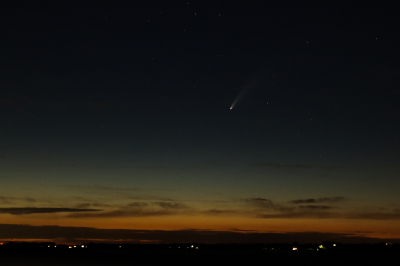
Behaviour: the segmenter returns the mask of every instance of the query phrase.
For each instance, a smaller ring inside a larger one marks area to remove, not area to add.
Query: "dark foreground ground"
[[[40,265],[42,266],[53,265],[61,266],[66,265],[86,266],[95,265],[123,265],[146,266],[160,265],[189,266],[204,265],[208,266],[217,265],[315,265],[399,265],[400,259],[400,254],[396,252],[373,252],[369,251],[341,252],[328,251],[324,252],[292,251],[254,251],[198,250],[185,250],[181,251],[175,250],[88,250],[81,251],[75,250],[64,250],[55,252],[39,252],[41,251],[17,253],[19,252],[4,252],[0,253],[0,265]]]

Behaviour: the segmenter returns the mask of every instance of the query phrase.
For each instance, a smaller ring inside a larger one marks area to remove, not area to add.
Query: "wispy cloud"
[[[90,190],[109,191],[144,191],[148,190],[155,191],[169,191],[173,189],[164,188],[156,189],[149,189],[137,187],[117,187],[98,185],[67,185],[64,187],[67,187],[73,189],[83,189]]]
[[[344,201],[346,199],[343,197],[326,197],[322,198],[317,198],[301,199],[289,201],[289,203],[298,204],[306,204],[323,203],[332,203]]]
[[[300,205],[299,208],[302,209],[307,209],[322,210],[326,210],[334,208],[332,206],[322,205]]]
[[[101,208],[110,207],[110,205],[109,204],[101,203],[79,203],[81,204],[76,204],[75,207],[79,209],[94,207],[97,208]]]
[[[314,219],[321,219],[336,218],[341,216],[340,214],[331,212],[321,211],[316,210],[312,211],[298,211],[279,213],[267,213],[259,214],[258,216],[259,218],[270,219],[274,218],[287,219],[305,218]]]
[[[171,209],[175,210],[180,209],[186,209],[189,207],[181,203],[175,202],[159,202],[154,204],[158,205],[162,208],[167,209]]]
[[[93,212],[102,211],[98,209],[89,209],[69,208],[45,208],[25,207],[21,207],[19,208],[0,208],[0,213],[4,213],[14,215],[38,214],[51,213],[72,212]]]
[[[11,204],[19,201],[28,202],[33,203],[31,202],[36,202],[36,200],[32,198],[28,197],[0,197],[0,204]]]
[[[129,203],[128,206],[131,207],[135,207],[142,208],[148,206],[149,204],[145,202],[131,202],[133,203]]]
[[[346,218],[345,214],[340,212],[340,209],[329,205],[332,203],[344,200],[344,197],[330,197],[332,198],[324,197],[326,198],[310,199],[304,199],[278,203],[270,199],[262,198],[251,198],[245,199],[245,202],[254,208],[248,212],[256,217],[268,219],[271,218],[281,218],[286,219],[301,218],[320,219],[341,217]]]
[[[81,218],[88,217],[86,218],[105,217],[143,217],[160,216],[177,215],[192,211],[190,207],[182,203],[178,202],[170,202],[161,201],[157,202],[132,202],[125,205],[114,206],[114,209],[111,209],[95,213],[73,213],[67,216],[73,218]]]
[[[210,210],[203,211],[200,213],[211,215],[229,215],[236,214],[240,213],[240,212],[236,210],[222,209],[208,209]]]
[[[22,200],[29,202],[37,202],[37,200],[29,197],[24,197],[26,198],[22,198]]]
[[[272,201],[271,199],[259,198],[249,198],[244,201],[254,207],[260,208],[266,210],[272,210],[282,212],[291,211],[294,209],[293,207],[285,206],[276,202]]]
[[[102,218],[109,217],[107,218],[122,217],[143,217],[162,216],[175,215],[179,213],[173,211],[167,210],[157,210],[135,209],[118,209],[120,210],[115,210],[93,213],[73,213],[67,216],[67,217],[72,218]]]
[[[400,218],[400,212],[395,209],[391,212],[361,212],[347,213],[345,216],[345,218],[350,219],[356,219],[379,220],[399,220]]]
[[[67,187],[75,189],[91,189],[95,190],[112,191],[136,191],[141,189],[136,187],[127,188],[123,188],[107,186],[99,185],[90,185],[86,186],[80,185],[67,185]]]
[[[304,218],[313,219],[345,219],[368,220],[400,220],[400,213],[394,212],[340,212],[336,211],[336,212],[329,211],[330,208],[326,209],[322,208],[317,208],[315,209],[307,209],[296,211],[291,212],[271,213],[263,213],[258,215],[259,218],[269,219],[273,218],[288,219]]]
[[[18,198],[12,197],[0,197],[0,203],[3,204],[10,204]]]
[[[257,217],[267,219],[275,218],[286,219],[306,218],[309,219],[348,219],[371,220],[400,220],[400,209],[396,209],[388,210],[384,208],[379,211],[369,211],[357,210],[350,212],[341,210],[340,207],[329,205],[332,203],[340,202],[346,200],[344,197],[323,197],[325,198],[310,199],[306,199],[290,201],[291,206],[287,206],[284,204],[279,204],[268,199],[259,198],[247,199],[247,201],[252,202],[254,206],[259,206],[265,208],[254,209],[253,214]],[[320,203],[326,203],[323,205]]]

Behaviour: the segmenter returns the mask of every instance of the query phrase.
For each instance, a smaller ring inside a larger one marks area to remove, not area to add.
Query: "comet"
[[[237,103],[243,96],[246,92],[246,90],[242,90],[235,99],[232,104],[230,108],[231,111]]]
[[[255,75],[248,81],[246,83],[242,89],[234,100],[231,106],[230,105],[230,110],[232,110],[236,105],[243,97],[245,95],[250,91],[260,87],[264,84],[266,83],[266,77],[265,71],[261,71],[261,72]]]

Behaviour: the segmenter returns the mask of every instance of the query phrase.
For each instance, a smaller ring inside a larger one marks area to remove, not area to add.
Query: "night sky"
[[[226,242],[312,241],[339,239],[344,242],[358,240],[400,241],[400,49],[400,21],[394,1],[143,1],[83,1],[79,3],[52,1],[9,2],[1,4],[0,55],[0,240],[47,240],[67,243],[72,241],[179,242],[199,241],[212,243],[225,240],[214,236],[230,235]]]

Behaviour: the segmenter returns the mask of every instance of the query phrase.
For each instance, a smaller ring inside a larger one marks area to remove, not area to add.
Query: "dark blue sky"
[[[326,233],[353,233],[355,221],[365,223],[371,237],[400,237],[400,231],[393,229],[383,232],[377,217],[393,226],[399,213],[400,101],[398,17],[390,3],[336,3],[263,2],[187,1],[170,3],[154,1],[136,1],[132,3],[105,3],[86,1],[80,4],[35,2],[2,4],[0,95],[1,142],[0,147],[0,175],[5,185],[0,188],[1,214],[7,223],[15,224],[76,226],[81,223],[91,227],[108,228],[117,221],[115,228],[171,230],[188,228],[209,230],[252,229],[268,233],[271,225],[259,221],[272,215],[278,232],[311,231],[307,224],[322,218],[331,219],[329,225],[316,231]],[[102,215],[113,219],[98,226],[88,209],[88,216],[69,216],[60,223],[40,214],[15,215],[9,208],[21,208],[22,212],[34,208],[71,208],[71,212],[82,206],[93,208]],[[217,212],[233,221],[229,228],[207,216]],[[153,220],[158,209],[169,222],[163,227]],[[294,207],[292,200],[315,199],[314,204]],[[131,223],[126,220],[137,216],[138,211],[143,222]],[[295,229],[288,225],[296,218],[301,220]],[[228,109],[240,95],[233,109]],[[199,223],[188,216],[201,218]]]

